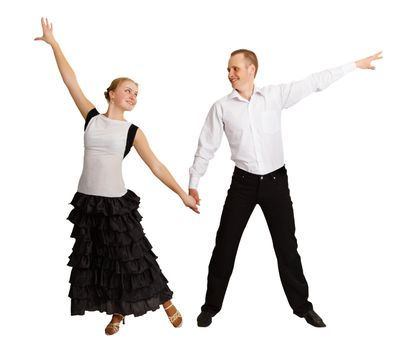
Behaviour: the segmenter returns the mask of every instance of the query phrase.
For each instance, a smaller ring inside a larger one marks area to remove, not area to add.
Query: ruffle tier
[[[156,260],[157,256],[153,253],[151,244],[146,237],[140,222],[142,218],[138,211],[140,199],[134,192],[128,190],[124,196],[115,198],[89,195],[77,192],[70,203],[74,206],[67,219],[74,224],[71,236],[75,241],[68,265],[72,267],[70,281],[71,315],[82,315],[87,311],[98,311],[110,314],[118,313],[128,315],[140,316],[149,311],[154,311],[164,302],[171,299],[173,293],[167,286],[168,281],[163,274]]]

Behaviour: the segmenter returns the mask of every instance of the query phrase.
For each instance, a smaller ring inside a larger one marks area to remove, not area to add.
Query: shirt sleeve
[[[208,114],[199,138],[197,150],[195,154],[194,161],[189,171],[190,175],[189,188],[196,189],[198,188],[200,178],[204,175],[207,169],[209,161],[213,158],[215,153],[220,146],[224,129],[221,114],[215,103],[211,108]]]
[[[281,108],[289,108],[307,96],[314,92],[318,92],[323,90],[336,81],[355,69],[356,67],[355,63],[352,62],[347,64],[334,68],[315,73],[302,80],[280,85]]]

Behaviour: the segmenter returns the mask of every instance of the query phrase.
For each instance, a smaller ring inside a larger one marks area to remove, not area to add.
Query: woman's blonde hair
[[[104,93],[104,95],[108,102],[110,102],[109,92],[111,91],[115,91],[118,86],[125,81],[129,81],[133,83],[138,87],[138,85],[136,82],[129,78],[125,77],[121,77],[114,79]]]

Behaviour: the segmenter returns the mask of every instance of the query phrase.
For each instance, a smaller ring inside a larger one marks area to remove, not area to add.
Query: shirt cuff
[[[356,68],[356,64],[355,62],[351,62],[349,63],[348,63],[342,66],[343,73],[346,74],[355,70]]]
[[[189,187],[191,189],[197,189],[199,184],[200,178],[200,177],[192,175],[190,176]]]

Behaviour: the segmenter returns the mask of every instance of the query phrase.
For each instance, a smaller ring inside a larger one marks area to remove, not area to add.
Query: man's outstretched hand
[[[377,68],[372,65],[372,61],[382,59],[382,51],[379,52],[373,55],[357,61],[354,63],[356,63],[356,67],[362,69],[369,69],[374,70]]]
[[[188,194],[189,192],[189,195],[193,197],[195,200],[197,205],[200,205],[200,200],[198,191],[195,189],[190,188]]]

